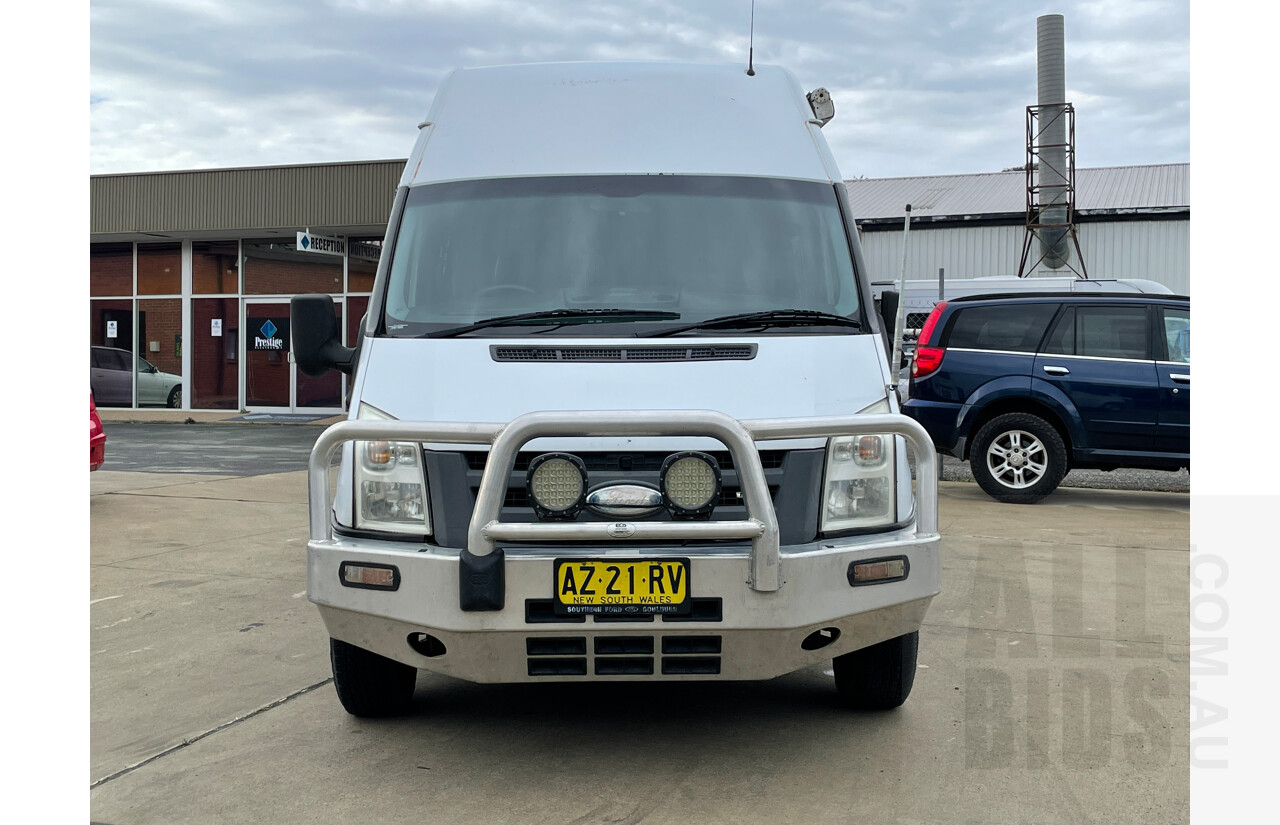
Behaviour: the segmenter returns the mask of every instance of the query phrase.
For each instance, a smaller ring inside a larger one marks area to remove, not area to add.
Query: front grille
[[[531,508],[528,492],[526,487],[509,487],[504,496],[503,507],[510,508]],[[743,499],[738,487],[722,486],[719,496],[716,501],[716,506],[743,506]],[[778,485],[769,485],[769,491],[771,498],[776,497],[778,490]]]
[[[743,498],[739,487],[733,486],[722,486],[718,500],[717,498],[716,506],[743,506]],[[779,489],[778,485],[768,485],[769,493],[771,498],[776,498]]]
[[[658,472],[667,454],[650,452],[608,452],[604,453],[573,453],[584,461],[588,471]],[[759,450],[762,468],[766,470],[781,469],[787,450]],[[483,471],[487,464],[488,452],[471,451],[465,453],[468,470]],[[532,460],[542,453],[522,452],[517,455],[513,470],[517,472],[527,472]],[[726,450],[708,452],[717,462],[723,471],[735,469],[731,454]]]
[[[670,452],[583,452],[573,453],[586,465],[589,486],[593,488],[607,484],[625,482],[645,482],[655,486],[659,485],[661,468]],[[517,520],[517,513],[524,512],[523,520],[535,520],[525,478],[531,462],[542,453],[528,451],[518,453],[503,501],[503,521]],[[730,518],[734,516],[733,508],[740,510],[745,507],[735,467],[730,452],[723,450],[708,452],[719,463],[722,473],[722,487],[714,506],[722,511],[711,518]],[[770,495],[776,502],[788,450],[763,450],[759,452]],[[462,454],[466,463],[473,503],[478,492],[481,476],[487,466],[488,452],[469,451]],[[584,519],[602,518],[588,512],[578,517]],[[665,510],[648,518],[666,519]]]
[[[631,345],[627,346],[595,347],[565,346],[509,346],[493,345],[490,349],[493,360],[499,362],[647,362],[750,360],[756,356],[757,346],[752,345],[650,346]]]
[[[826,452],[819,447],[799,450],[774,449],[758,451],[767,488],[778,515],[783,545],[812,541],[817,533],[817,506]],[[468,527],[489,457],[484,450],[424,450],[430,484],[433,528],[437,544],[447,547],[466,547]],[[570,451],[586,465],[589,490],[621,483],[637,483],[658,489],[662,464],[674,450],[619,450],[615,451]],[[537,522],[527,491],[528,466],[542,452],[527,450],[520,453],[504,483],[499,520],[504,523]],[[721,467],[721,493],[709,518],[729,522],[746,518],[747,510],[741,491],[741,478],[727,450],[709,451]],[[576,517],[580,523],[614,520],[586,509]],[[664,508],[643,517],[644,521],[669,522],[673,518]]]

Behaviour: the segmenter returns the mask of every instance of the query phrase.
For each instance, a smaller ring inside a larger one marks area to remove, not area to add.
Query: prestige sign
[[[289,318],[247,318],[248,329],[254,331],[248,342],[250,351],[273,351],[281,352],[289,350]]]

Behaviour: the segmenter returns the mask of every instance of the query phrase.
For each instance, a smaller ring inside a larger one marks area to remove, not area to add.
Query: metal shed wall
[[[222,233],[229,237],[261,229],[285,227],[386,227],[397,184],[405,163],[404,159],[350,163],[92,176],[90,181],[91,215],[91,238],[149,233],[191,236],[198,233]]]
[[[1077,226],[1088,275],[1091,279],[1142,278],[1157,281],[1179,294],[1190,295],[1190,220],[1140,221],[1094,222]],[[913,227],[909,234],[907,273],[908,279],[936,279],[939,268],[945,268],[947,280],[999,275],[1017,275],[1025,227],[1018,225],[927,229]],[[872,281],[897,280],[902,264],[902,231],[861,232],[861,243]],[[1051,271],[1041,267],[1036,274],[1072,275],[1069,269]]]

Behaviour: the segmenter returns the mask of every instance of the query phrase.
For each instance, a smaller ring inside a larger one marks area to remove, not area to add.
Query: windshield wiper
[[[493,327],[526,324],[582,324],[599,322],[606,319],[615,320],[623,319],[640,321],[661,320],[677,320],[680,316],[677,312],[614,308],[588,308],[574,309],[564,308],[490,318],[467,325],[426,333],[418,337],[427,338],[439,338],[459,336],[477,330]]]
[[[659,337],[673,335],[692,330],[740,327],[764,327],[830,325],[844,326],[861,329],[861,323],[848,317],[815,310],[789,309],[781,309],[722,316],[658,331],[639,337]]]

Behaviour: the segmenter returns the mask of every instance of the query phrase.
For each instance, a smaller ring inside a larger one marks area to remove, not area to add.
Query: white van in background
[[[312,376],[334,367],[352,375],[350,418],[322,433],[311,456],[308,592],[329,632],[335,689],[346,710],[361,717],[400,713],[410,708],[419,668],[478,682],[766,679],[832,660],[836,692],[852,708],[886,709],[901,705],[913,686],[920,626],[940,583],[935,452],[924,428],[898,411],[881,330],[841,176],[819,129],[833,114],[825,91],[804,94],[792,74],[779,68],[607,62],[457,70],[438,90],[398,188],[369,307],[356,348],[342,347],[330,295],[298,296],[292,303],[292,349],[299,367]],[[331,452],[344,454],[333,499],[328,482]],[[907,445],[920,466],[914,493]]]

